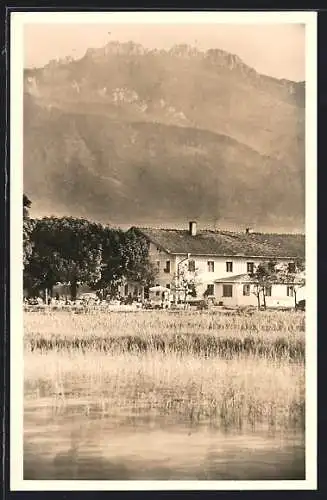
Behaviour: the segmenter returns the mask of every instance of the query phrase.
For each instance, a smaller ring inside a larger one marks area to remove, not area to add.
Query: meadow
[[[123,426],[126,410],[152,418],[156,415],[192,426],[202,424],[230,431],[257,428],[285,432],[296,429],[304,433],[305,397],[305,315],[301,312],[260,311],[250,315],[184,311],[176,313],[166,311],[154,312],[145,311],[124,313],[91,312],[80,314],[50,310],[42,313],[24,313],[24,374],[25,402],[44,403],[49,410],[67,413],[72,411],[86,415],[96,414],[104,418],[120,418]]]

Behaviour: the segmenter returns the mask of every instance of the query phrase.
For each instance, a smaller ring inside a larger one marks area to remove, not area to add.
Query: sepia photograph
[[[312,12],[131,12],[17,13],[11,14],[11,489],[106,489],[316,489],[316,127],[316,14]]]

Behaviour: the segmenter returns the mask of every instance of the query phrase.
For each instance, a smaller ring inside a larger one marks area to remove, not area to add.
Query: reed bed
[[[257,313],[252,316],[239,315],[227,316],[205,312],[201,313],[184,312],[176,315],[165,311],[158,313],[149,312],[75,315],[71,313],[25,314],[25,398],[43,401],[53,409],[65,411],[78,407],[81,412],[96,412],[106,417],[128,408],[138,412],[155,412],[191,423],[206,421],[213,425],[231,429],[260,425],[281,430],[297,427],[304,428],[305,391],[304,374],[305,339],[303,313],[289,312]]]
[[[222,316],[211,314],[193,314],[187,313],[173,317],[170,313],[134,313],[86,315],[82,317],[69,313],[40,315],[32,313],[26,316],[25,339],[25,349],[30,351],[71,350],[110,352],[120,353],[129,352],[156,352],[188,354],[203,356],[216,356],[230,358],[236,355],[243,354],[273,358],[286,357],[293,360],[304,360],[305,353],[304,322],[303,313],[294,313],[258,314],[254,317]]]
[[[224,312],[224,313],[188,311],[174,312],[163,311],[115,312],[106,312],[94,310],[90,312],[77,314],[65,311],[59,312],[49,309],[42,312],[30,313],[25,313],[26,323],[25,332],[49,334],[50,333],[64,333],[68,335],[95,332],[100,336],[123,334],[139,334],[145,332],[154,332],[199,333],[203,334],[219,330],[236,330],[242,332],[246,331],[261,332],[279,331],[290,332],[305,332],[305,316],[303,312],[287,311],[273,311],[246,313]]]
[[[25,383],[25,394],[32,398],[50,398],[47,404],[58,410],[72,409],[77,402],[80,410],[89,414],[93,412],[105,416],[114,415],[124,410],[135,410],[146,413],[154,410],[161,414],[169,414],[193,424],[203,421],[222,427],[242,428],[250,426],[262,425],[272,429],[304,428],[304,371],[302,365],[242,357],[232,360],[207,360],[186,355],[182,358],[171,353],[167,356],[161,353],[139,356],[128,354],[118,355],[90,354],[72,353],[50,353],[46,355],[30,353],[26,356]]]
[[[277,359],[282,358],[292,360],[304,361],[305,355],[305,346],[303,338],[297,339],[292,336],[269,335],[265,337],[261,335],[247,335],[242,337],[236,332],[229,332],[221,335],[181,334],[164,335],[159,334],[139,335],[125,335],[102,337],[91,335],[86,337],[53,335],[45,338],[41,336],[29,339],[26,343],[26,349],[32,352],[37,351],[45,352],[50,351],[80,351],[84,353],[97,351],[101,352],[122,354],[126,352],[137,353],[158,352],[179,354],[183,356],[187,354],[204,357],[215,357],[231,359],[240,354],[262,357],[269,359]]]

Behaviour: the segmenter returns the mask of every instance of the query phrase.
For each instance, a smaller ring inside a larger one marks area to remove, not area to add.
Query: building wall
[[[215,297],[218,302],[222,302],[223,305],[232,306],[236,306],[240,305],[247,306],[257,306],[257,299],[255,295],[250,291],[250,296],[243,296],[243,284],[235,283],[225,283],[232,286],[232,297],[224,297],[223,294],[224,283],[216,283],[215,286]]]
[[[250,262],[254,263],[255,266],[268,259],[264,259],[256,257],[210,257],[194,257],[190,256],[195,260],[196,264],[197,274],[199,278],[202,277],[209,280],[214,280],[220,278],[229,277],[233,276],[247,273],[247,263]],[[214,261],[214,272],[208,272],[208,261]],[[232,271],[227,272],[226,267],[226,262],[232,262]],[[290,260],[286,259],[278,259],[278,262],[291,262]]]
[[[233,297],[223,297],[223,283],[217,283],[215,286],[215,297],[218,302],[222,302],[223,305],[236,306],[257,306],[257,298],[253,292],[254,290],[254,286],[250,284],[250,295],[243,295],[243,284],[239,283],[229,283],[233,288]],[[294,296],[287,296],[287,285],[277,284],[271,286],[271,296],[266,296],[266,303],[267,307],[295,307],[295,301]],[[263,298],[261,294],[260,299],[261,306],[263,304]]]
[[[189,278],[194,278],[197,284],[197,292],[199,297],[203,295],[207,288],[207,284],[213,284],[216,279],[247,273],[247,263],[252,262],[257,265],[264,260],[257,257],[252,258],[236,257],[221,257],[193,256],[191,254],[189,260],[195,260],[195,273],[186,273]],[[180,262],[179,272],[188,267],[188,261],[180,263],[187,255],[178,255],[180,256],[171,255],[155,246],[152,242],[149,247],[149,255],[150,259],[154,264],[158,264],[158,274],[156,278],[156,284],[167,287],[169,284],[171,289],[177,277],[177,267]],[[231,273],[226,271],[226,261],[234,263]],[[208,269],[208,261],[214,261],[214,271],[209,273]],[[167,261],[170,261],[170,274],[164,271]],[[288,259],[278,259],[278,262],[292,262]]]
[[[176,256],[171,255],[156,247],[154,244],[150,243],[149,252],[149,257],[151,261],[155,264],[158,269],[158,273],[156,277],[156,284],[167,287],[168,284],[172,288],[176,275],[177,267],[176,263],[184,257],[177,259]],[[168,273],[164,271],[167,261],[171,262],[170,263],[170,272]]]

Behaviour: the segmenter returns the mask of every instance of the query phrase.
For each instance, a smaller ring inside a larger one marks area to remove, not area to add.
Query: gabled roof
[[[138,228],[134,227],[133,230],[141,234],[149,241],[153,243],[158,247],[170,254],[185,254],[189,253],[194,256],[235,256],[273,258],[280,257],[290,258],[294,259],[299,258],[304,258],[305,254],[305,238],[303,234],[286,234],[242,233],[223,231],[212,231],[208,230],[200,231],[194,236],[190,235],[189,230],[144,228]]]

